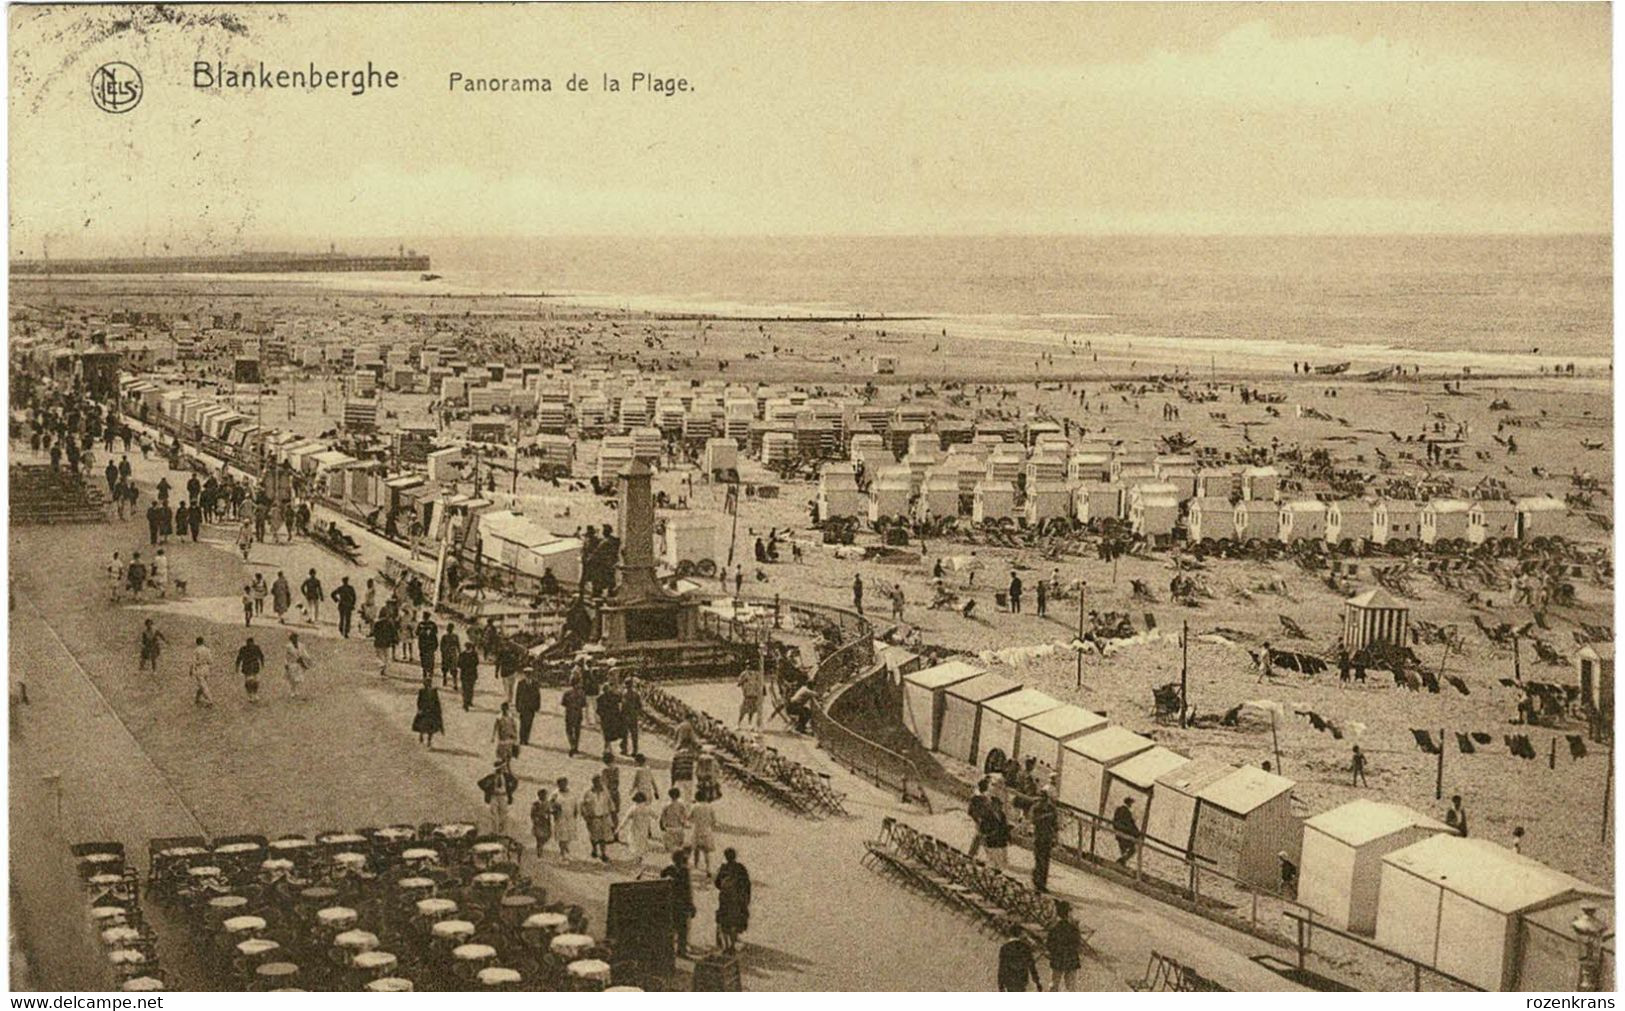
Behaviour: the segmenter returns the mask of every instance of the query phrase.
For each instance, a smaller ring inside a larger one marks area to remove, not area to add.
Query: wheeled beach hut
[[[1517,538],[1518,518],[1517,508],[1510,502],[1502,500],[1483,500],[1474,502],[1469,511],[1466,538],[1469,543],[1481,544]]]
[[[1156,777],[1150,808],[1141,822],[1141,829],[1145,836],[1184,854],[1190,850],[1197,817],[1197,794],[1208,785],[1231,774],[1236,766],[1213,759],[1197,759]]]
[[[928,749],[935,749],[945,706],[944,692],[948,687],[981,676],[987,672],[982,668],[961,660],[951,660],[903,676],[902,684],[902,708],[904,725],[917,740]]]
[[[1134,800],[1133,809],[1143,828],[1153,811],[1156,780],[1189,764],[1191,759],[1159,745],[1148,749],[1110,767],[1107,773],[1107,789],[1102,813],[1108,815],[1116,810],[1124,799]]]
[[[1455,499],[1439,499],[1430,501],[1423,506],[1419,519],[1419,538],[1425,544],[1439,544],[1454,541],[1466,541],[1468,532],[1471,504],[1465,500]]]
[[[1373,507],[1368,501],[1356,499],[1335,500],[1327,506],[1325,529],[1326,540],[1332,544],[1351,542],[1358,544],[1371,539],[1373,530],[1372,523]]]
[[[1360,798],[1305,820],[1297,900],[1335,928],[1368,935],[1375,931],[1383,856],[1450,828],[1436,820],[1405,806]]]
[[[1107,769],[1155,746],[1153,740],[1118,726],[1108,726],[1098,731],[1062,742],[1057,796],[1061,803],[1092,815],[1101,815],[1105,796]]]
[[[1540,912],[1567,905],[1574,906],[1608,895],[1606,891],[1485,840],[1441,833],[1386,854],[1382,859],[1375,938],[1379,945],[1482,989],[1494,991],[1528,990],[1534,981],[1565,980],[1565,989],[1574,984],[1577,962],[1572,944],[1567,952],[1538,936]]]
[[[968,763],[974,762],[978,756],[977,741],[983,703],[997,696],[1020,690],[1022,685],[999,675],[986,673],[947,687],[944,692],[944,704],[937,735],[936,751]]]
[[[1279,853],[1285,852],[1295,860],[1301,848],[1301,822],[1290,807],[1294,781],[1252,766],[1242,766],[1227,776],[1209,783],[1197,793],[1198,806],[1192,853],[1243,882],[1259,887],[1275,887],[1280,881]]]
[[[1059,773],[1062,745],[1067,741],[1108,727],[1107,717],[1074,705],[1064,704],[1056,708],[1022,719],[1015,752],[1019,758],[1035,757],[1047,776],[1055,776]]]
[[[1020,720],[1059,708],[1061,701],[1037,689],[1026,688],[1019,691],[996,696],[983,703],[979,732],[976,747],[976,765],[981,768],[987,768],[990,755],[997,751],[1006,760],[1015,756]]]

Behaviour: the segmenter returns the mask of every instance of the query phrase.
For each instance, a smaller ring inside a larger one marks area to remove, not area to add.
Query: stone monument
[[[654,548],[654,514],[651,470],[645,461],[635,459],[619,477],[621,542],[616,588],[600,611],[602,641],[610,648],[639,644],[683,642],[698,638],[698,605],[664,589],[657,576]]]

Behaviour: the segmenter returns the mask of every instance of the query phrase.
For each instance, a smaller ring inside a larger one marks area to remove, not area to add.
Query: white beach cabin
[[[1156,777],[1150,809],[1141,823],[1142,832],[1148,837],[1183,854],[1190,851],[1197,818],[1198,793],[1208,785],[1232,774],[1237,767],[1214,759],[1197,759]]]
[[[976,764],[978,768],[986,768],[989,757],[996,750],[1006,761],[1015,756],[1020,720],[1058,708],[1063,703],[1038,689],[1027,688],[988,699],[982,705],[981,723],[976,746]]]
[[[1021,690],[1021,685],[1003,676],[987,673],[950,685],[944,689],[943,708],[938,730],[936,748],[938,752],[967,763],[973,763],[978,756],[977,741],[983,703],[997,696]]]
[[[1279,854],[1284,851],[1296,860],[1301,847],[1301,821],[1292,813],[1291,798],[1294,782],[1252,766],[1242,766],[1229,775],[1210,783],[1197,792],[1198,807],[1193,846],[1194,854],[1246,883],[1261,887],[1275,887],[1280,881]]]
[[[1024,761],[1028,757],[1034,757],[1046,776],[1057,776],[1060,767],[1062,746],[1066,741],[1101,730],[1109,725],[1106,717],[1074,705],[1064,704],[1053,709],[1024,718],[1021,722],[1016,744],[1016,756]]]
[[[1093,815],[1110,814],[1102,811],[1105,795],[1107,769],[1153,747],[1155,742],[1118,726],[1109,726],[1062,743],[1057,797],[1062,804]]]
[[[951,660],[903,676],[902,703],[904,725],[925,748],[935,750],[938,743],[938,734],[945,707],[945,690],[951,686],[985,674],[985,669],[960,660]]]
[[[1385,803],[1361,798],[1319,814],[1305,821],[1297,900],[1336,928],[1370,936],[1375,931],[1383,855],[1450,829],[1438,821],[1403,805]]]

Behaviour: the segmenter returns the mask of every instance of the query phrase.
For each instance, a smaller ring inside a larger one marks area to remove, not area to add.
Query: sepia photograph
[[[1563,1008],[1611,1008],[1615,979],[1612,9],[1607,3],[264,3],[8,6],[8,991],[63,995],[35,1007],[189,1008],[184,992],[1509,992],[1561,996]]]

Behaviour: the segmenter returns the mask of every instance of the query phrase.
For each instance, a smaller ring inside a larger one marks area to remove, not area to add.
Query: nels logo
[[[120,61],[105,63],[96,69],[91,78],[92,98],[97,107],[106,112],[116,114],[128,112],[140,103],[144,89],[140,73],[130,64]]]

